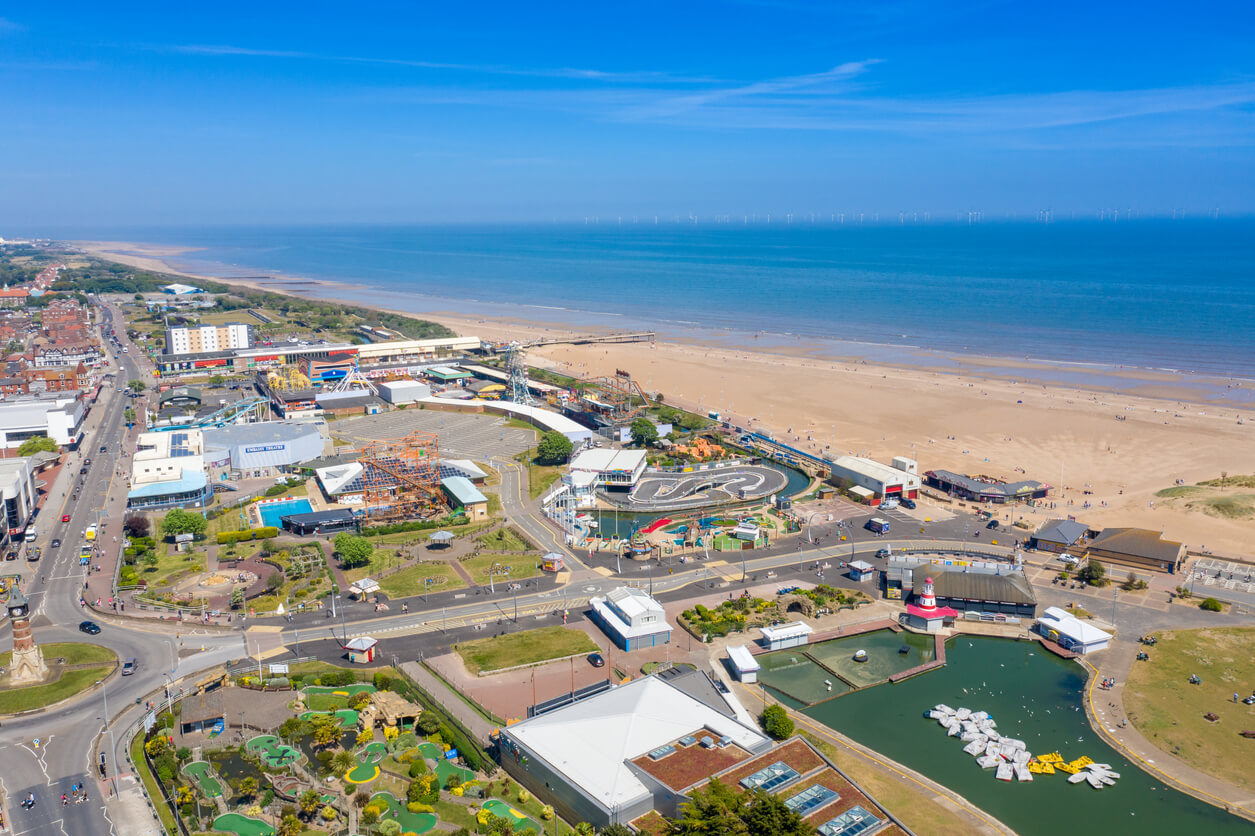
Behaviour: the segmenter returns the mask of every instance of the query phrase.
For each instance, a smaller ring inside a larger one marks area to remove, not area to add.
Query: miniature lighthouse
[[[933,578],[929,577],[925,579],[922,591],[918,597],[918,607],[922,610],[933,610],[937,609],[934,588]]]
[[[6,600],[6,606],[12,627],[14,647],[10,667],[10,685],[22,685],[40,682],[47,678],[48,672],[41,650],[35,643],[32,636],[29,619],[29,605],[27,600],[15,583]]]

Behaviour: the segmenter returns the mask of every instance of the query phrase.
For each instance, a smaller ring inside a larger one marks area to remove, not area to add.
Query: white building
[[[394,405],[409,404],[431,396],[431,389],[428,384],[412,380],[399,380],[381,383],[377,386],[380,397],[387,402]]]
[[[197,287],[179,283],[174,283],[161,287],[165,293],[173,295],[184,295],[202,293],[202,289]]]
[[[137,440],[137,450],[131,458],[132,464],[131,488],[128,492],[128,508],[142,508],[194,506],[203,507],[213,495],[205,471],[203,433],[196,429],[178,431],[142,433]]]
[[[627,651],[669,643],[672,630],[662,605],[643,591],[632,587],[618,587],[604,596],[597,596],[590,599],[592,620],[602,628],[621,650]]]
[[[77,393],[64,393],[63,397],[49,398],[21,398],[0,402],[0,446],[7,448],[18,448],[25,441],[33,437],[47,437],[52,439],[60,446],[69,446],[79,443],[83,436],[83,423],[86,413],[83,402],[77,399]]]
[[[589,473],[594,475],[594,486],[629,489],[634,487],[646,468],[646,452],[641,450],[588,449],[580,452],[570,462],[569,468],[573,477],[578,473]]]
[[[1110,634],[1074,616],[1061,608],[1048,607],[1035,624],[1035,631],[1064,648],[1080,654],[1086,654],[1107,648],[1111,638]]]
[[[727,647],[728,657],[735,676],[740,681],[747,684],[756,682],[760,666],[746,646],[741,645]]]
[[[809,641],[809,636],[813,633],[813,629],[803,622],[793,622],[771,627],[765,626],[760,628],[762,636],[762,644],[769,650],[777,650],[806,645]]]
[[[324,436],[326,424],[304,421],[269,421],[234,425],[203,430],[206,469],[214,480],[273,477],[287,472],[295,465],[318,458],[326,452],[329,439]]]
[[[164,354],[172,355],[198,354],[250,348],[251,343],[251,328],[248,324],[232,322],[221,325],[178,326],[166,329]]]
[[[3,500],[4,519],[8,538],[17,539],[25,529],[35,506],[36,490],[31,457],[0,459],[0,496]]]
[[[868,458],[849,456],[841,456],[832,463],[831,475],[834,482],[861,487],[872,492],[877,500],[882,500],[890,497],[916,499],[921,485],[916,463],[912,460],[901,457],[894,458],[893,465],[886,465]]]
[[[501,761],[507,771],[536,794],[553,800],[563,817],[603,827],[612,822],[627,823],[657,807],[671,812],[682,799],[632,762],[688,738],[709,737],[720,746],[738,747],[754,755],[771,749],[771,741],[757,729],[735,719],[735,713],[701,671],[671,678],[648,676],[500,729]]]

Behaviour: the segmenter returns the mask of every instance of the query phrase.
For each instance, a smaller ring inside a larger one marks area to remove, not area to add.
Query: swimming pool
[[[280,517],[295,514],[308,513],[312,511],[312,506],[308,499],[292,499],[266,503],[259,505],[259,512],[264,526],[281,528]]]

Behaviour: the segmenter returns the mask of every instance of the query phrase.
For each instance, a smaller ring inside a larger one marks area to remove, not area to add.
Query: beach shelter
[[[430,535],[429,539],[434,544],[447,546],[449,542],[456,536],[447,531],[439,530]]]

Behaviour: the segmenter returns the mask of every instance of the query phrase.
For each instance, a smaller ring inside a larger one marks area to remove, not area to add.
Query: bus
[[[96,525],[89,525],[85,531],[85,540],[89,542],[94,541],[97,535],[97,529]]]

